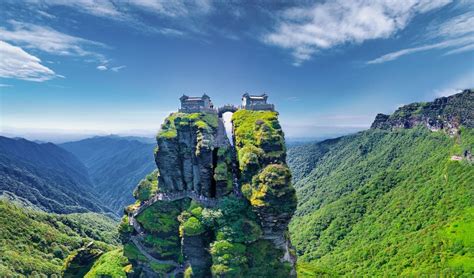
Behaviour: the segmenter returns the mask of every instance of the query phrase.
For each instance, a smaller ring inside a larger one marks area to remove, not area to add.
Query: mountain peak
[[[456,131],[460,125],[470,127],[474,127],[474,113],[472,110],[474,103],[474,89],[466,89],[461,92],[451,96],[438,98],[431,102],[423,102],[408,104],[397,109],[392,115],[378,114],[371,126],[372,129],[384,129],[411,128],[419,125],[423,125],[434,131],[444,129],[451,133]]]

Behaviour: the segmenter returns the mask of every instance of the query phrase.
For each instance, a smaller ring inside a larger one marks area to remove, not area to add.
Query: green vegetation
[[[265,164],[272,163],[284,162],[285,156],[285,146],[283,134],[281,127],[278,121],[278,113],[271,111],[262,111],[240,110],[233,114],[232,119],[234,127],[235,145],[237,152],[243,182],[249,182],[255,174],[259,172]]]
[[[204,232],[205,231],[203,226],[199,220],[195,217],[191,216],[182,224],[181,235],[184,236],[195,236],[200,234]]]
[[[392,131],[370,130],[326,142],[319,143],[306,150],[306,159],[312,160],[302,164],[301,178],[296,182],[299,204],[290,226],[291,239],[299,254],[298,271],[301,277],[313,277],[322,274],[356,276],[374,276],[395,275],[418,276],[423,275],[448,276],[473,275],[474,244],[472,240],[473,226],[472,216],[474,205],[474,166],[466,158],[461,161],[450,161],[452,155],[462,155],[467,151],[472,153],[474,138],[472,129],[462,127],[460,136],[451,137],[443,132],[432,132],[422,126],[411,129],[400,129]],[[291,168],[298,172],[299,160],[290,158]],[[311,171],[307,170],[306,165],[315,165]],[[299,154],[290,152],[291,156]]]
[[[157,273],[160,274],[165,274],[174,269],[174,266],[167,264],[162,264],[154,262],[151,262],[150,265],[151,269]]]
[[[242,277],[243,273],[242,269],[242,265],[246,263],[247,260],[245,256],[246,246],[240,243],[232,243],[225,240],[220,240],[222,241],[217,241],[211,244],[211,249],[210,251],[213,258],[213,264],[211,268],[213,275],[220,277],[220,276],[231,277]]]
[[[173,113],[164,120],[166,121],[162,124],[161,129],[157,136],[157,139],[167,139],[167,140],[176,138],[178,134],[178,128],[182,128],[188,126],[196,127],[200,132],[210,132],[218,127],[218,119],[216,114],[202,112],[204,113]]]
[[[248,262],[249,267],[246,273],[245,277],[265,277],[286,278],[290,276],[291,266],[289,263],[281,263],[280,259],[283,255],[282,250],[275,249],[273,243],[267,240],[259,240],[249,245],[246,251],[246,257],[249,263]]]
[[[176,201],[174,202],[157,202],[137,216],[137,220],[147,231],[155,233],[167,233],[174,232],[178,231],[179,222],[177,220],[178,215],[180,214],[182,205],[180,201]]]
[[[125,236],[129,235],[133,232],[133,228],[129,223],[129,219],[128,215],[124,215],[121,220],[118,230],[121,237],[122,238]]]
[[[103,254],[104,250],[101,249],[92,242],[90,242],[82,247],[78,249],[73,251],[65,260],[63,268],[63,277],[82,277],[89,271],[93,264],[95,260]]]
[[[116,222],[102,215],[90,213],[84,214],[59,215],[35,211],[17,206],[5,200],[0,200],[0,255],[0,277],[13,277],[17,275],[31,276],[40,275],[46,275],[52,277],[59,277],[62,271],[64,260],[77,249],[93,241],[99,250],[110,250],[117,242],[118,238],[116,226]]]
[[[191,266],[188,266],[185,271],[184,274],[184,278],[190,278],[192,277],[194,273],[193,274],[193,270]]]
[[[178,260],[181,255],[180,242],[178,233],[180,222],[177,220],[183,208],[189,206],[189,200],[179,200],[172,202],[157,202],[142,212],[137,218],[137,220],[147,232],[147,236],[145,238],[144,243],[151,248],[164,259],[169,259]]]
[[[99,259],[95,261],[92,267],[88,273],[84,276],[85,278],[102,277],[126,277],[127,273],[131,271],[131,265],[128,260],[123,254],[123,249],[117,249],[108,252],[99,257]]]
[[[123,255],[129,259],[129,260],[133,261],[148,262],[148,260],[138,249],[133,243],[128,243],[124,245],[123,250]]]
[[[249,183],[250,199],[256,200],[252,204],[236,196],[229,194],[233,191],[232,158],[232,148],[221,147],[211,154],[212,140],[218,126],[218,115],[205,113],[173,113],[166,120],[157,138],[158,144],[164,148],[172,149],[181,133],[190,131],[191,136],[196,136],[195,156],[199,157],[203,150],[214,158],[214,179],[216,183],[216,195],[221,196],[216,207],[204,208],[199,203],[187,199],[171,202],[157,202],[140,213],[136,218],[146,232],[142,242],[147,248],[151,248],[154,256],[179,262],[196,252],[195,248],[202,245],[210,250],[210,260],[206,261],[206,252],[198,253],[198,258],[187,258],[190,262],[202,259],[202,264],[194,264],[185,270],[185,277],[210,275],[209,268],[215,277],[265,277],[269,274],[278,277],[288,277],[291,266],[280,262],[284,252],[276,248],[272,242],[261,239],[263,233],[259,217],[254,213],[264,206],[264,212],[275,216],[284,215],[283,218],[274,218],[280,223],[284,217],[288,221],[296,205],[295,192],[291,185],[291,173],[284,162],[285,152],[283,133],[278,123],[277,113],[264,111],[246,111],[234,113],[234,121],[242,124],[237,132],[246,139],[237,138],[240,145],[237,149],[241,159],[242,179]],[[128,239],[131,231],[128,225],[128,217],[124,217],[120,226],[125,244],[124,255],[136,266],[135,271],[139,274],[145,266],[158,273],[169,273],[172,266],[150,263]],[[155,176],[143,180],[133,195],[139,202],[129,207],[126,211],[133,211],[141,201],[148,200],[156,191]],[[173,155],[179,158],[190,153],[190,146],[181,143]],[[187,248],[181,246],[181,238],[192,244]],[[249,129],[255,136],[249,135],[245,129]],[[158,148],[155,152],[165,151]],[[139,265],[137,261],[146,263]],[[282,228],[287,228],[283,222]]]
[[[221,196],[226,195],[232,192],[233,187],[232,162],[232,151],[230,147],[220,147],[217,151],[217,164],[214,170],[214,180],[217,182],[218,194],[216,195]]]
[[[469,207],[463,212],[462,212],[460,217],[449,223],[445,229],[440,232],[440,237],[443,243],[447,245],[445,256],[447,259],[447,263],[449,267],[461,273],[474,273],[474,239],[473,235],[474,227],[474,207]]]
[[[281,197],[289,198],[295,202],[294,193],[290,183],[291,174],[285,165],[285,147],[283,133],[279,124],[277,116],[277,112],[269,111],[262,111],[240,110],[233,114],[232,120],[234,125],[235,140],[241,174],[241,180],[244,185],[242,191],[251,202],[253,206],[265,206],[264,199],[271,199]],[[284,191],[277,192],[276,189]]]
[[[270,164],[261,171],[254,179],[252,185],[254,186],[245,185],[242,191],[250,201],[253,206],[258,207],[267,207],[274,213],[292,213],[296,208],[296,202],[297,202],[294,188],[290,186],[291,182],[291,175],[290,171],[286,165],[276,164]]]
[[[136,188],[133,193],[133,195],[137,200],[141,201],[145,201],[151,198],[158,190],[158,170],[154,170],[154,171],[145,177],[145,179],[142,179]]]

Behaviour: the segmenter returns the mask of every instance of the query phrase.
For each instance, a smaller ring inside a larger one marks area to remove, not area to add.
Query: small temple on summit
[[[242,97],[242,105],[239,107],[231,104],[225,105],[216,110],[210,98],[207,94],[203,94],[201,97],[197,96],[190,96],[184,95],[180,97],[181,105],[179,112],[186,113],[197,113],[201,112],[218,113],[220,118],[226,112],[234,112],[239,109],[252,110],[265,110],[274,111],[274,104],[267,103],[268,95],[266,94],[256,95],[252,95],[245,93]]]
[[[242,109],[251,110],[269,110],[274,111],[274,105],[272,104],[267,103],[268,95],[264,94],[258,95],[251,95],[247,93],[245,93],[242,97]]]
[[[183,95],[180,99],[181,103],[181,107],[178,112],[190,113],[203,112],[213,112],[215,113],[216,111],[210,98],[207,94],[204,94],[200,97],[191,96]]]

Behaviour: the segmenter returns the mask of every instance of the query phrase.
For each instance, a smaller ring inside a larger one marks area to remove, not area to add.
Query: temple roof
[[[265,93],[260,95],[251,95],[247,93],[246,93],[242,96],[248,98],[252,100],[266,100],[268,97]]]
[[[182,98],[181,96],[180,99],[182,101],[201,101],[205,99],[210,99],[210,97],[206,94],[201,95],[203,96],[188,96],[183,94]]]

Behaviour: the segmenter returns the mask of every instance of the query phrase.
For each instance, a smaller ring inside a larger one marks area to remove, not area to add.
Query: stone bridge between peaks
[[[221,118],[222,118],[223,114],[227,112],[232,112],[232,113],[236,112],[239,108],[239,107],[234,105],[228,104],[223,106],[222,106],[218,108],[218,117]]]

